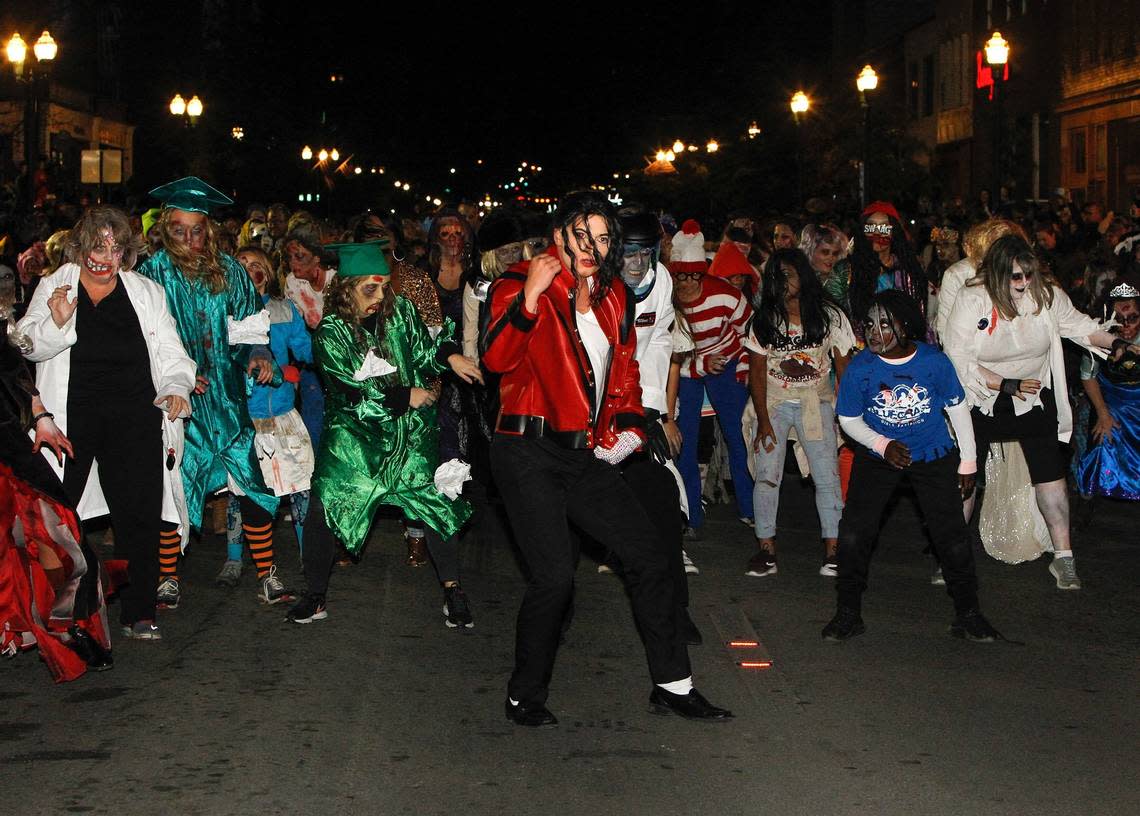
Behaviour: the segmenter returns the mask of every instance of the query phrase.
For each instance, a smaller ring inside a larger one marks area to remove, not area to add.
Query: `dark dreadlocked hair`
[[[586,233],[586,243],[594,255],[597,271],[594,277],[595,285],[591,294],[591,303],[596,305],[604,299],[622,269],[623,259],[623,236],[616,210],[610,201],[603,195],[590,191],[580,191],[567,194],[553,219],[553,229],[560,233],[571,263],[571,272],[577,277],[575,256],[570,247],[577,245],[573,231],[576,224],[581,221]],[[588,218],[595,215],[605,219],[608,235],[608,250],[604,256],[599,252],[595,236],[591,232],[588,225]]]
[[[879,257],[862,228],[869,220],[864,217],[854,237],[854,248],[851,260],[851,276],[848,296],[851,313],[861,321],[868,314],[881,266]],[[904,273],[903,291],[915,300],[924,316],[929,283],[902,224],[897,218],[888,215],[888,220],[893,228],[891,249]]]
[[[915,341],[925,341],[927,334],[927,322],[918,304],[913,297],[902,291],[895,289],[887,289],[872,295],[864,312],[860,313],[857,319],[864,324],[872,308],[878,306],[888,315],[892,323],[897,322],[908,340]]]
[[[799,279],[800,318],[805,342],[810,345],[821,344],[834,323],[838,323],[841,307],[835,303],[823,288],[806,255],[798,249],[785,248],[774,251],[765,265],[760,302],[752,322],[752,330],[759,343],[769,347],[777,346],[788,333],[788,320],[785,298],[787,287],[787,275],[783,269],[785,265],[795,269]]]

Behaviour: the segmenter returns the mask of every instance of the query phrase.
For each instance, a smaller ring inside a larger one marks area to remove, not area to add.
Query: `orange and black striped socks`
[[[176,526],[164,524],[160,530],[159,553],[159,570],[161,579],[178,578],[178,561],[181,550],[181,537]]]
[[[249,547],[251,557],[256,567],[259,580],[269,574],[274,564],[273,539],[272,521],[264,525],[258,526],[243,522],[243,530],[246,541]]]

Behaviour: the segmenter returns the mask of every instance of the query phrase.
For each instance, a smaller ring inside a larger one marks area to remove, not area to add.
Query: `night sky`
[[[220,185],[242,185],[242,198],[285,196],[307,170],[298,155],[303,144],[333,146],[365,166],[385,166],[388,179],[409,178],[418,188],[475,197],[517,174],[513,170],[522,159],[542,165],[545,191],[554,194],[640,166],[653,147],[681,139],[736,138],[751,122],[786,117],[787,98],[796,87],[818,84],[826,73],[830,33],[827,1],[563,4],[521,14],[508,4],[412,2],[395,9],[337,11],[331,4],[314,13],[284,15],[285,3],[208,1],[167,4],[70,2],[34,3],[13,0],[0,15],[0,23],[30,34],[48,24],[61,43],[59,78],[121,99],[136,130],[135,186],[144,188],[176,176],[190,150],[211,155]],[[165,108],[175,91],[201,94],[207,110],[195,134],[183,133]],[[112,74],[100,73],[91,32],[111,18],[121,31]],[[237,146],[226,136],[234,123],[245,128],[245,142]]]

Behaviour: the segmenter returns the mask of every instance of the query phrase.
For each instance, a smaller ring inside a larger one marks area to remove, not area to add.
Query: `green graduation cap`
[[[371,242],[331,244],[327,245],[325,249],[337,251],[339,255],[337,276],[391,276],[391,271],[383,252],[388,241],[369,241]]]
[[[189,176],[152,189],[149,194],[163,202],[164,208],[171,208],[191,212],[210,213],[212,207],[233,204],[233,200],[197,177]]]

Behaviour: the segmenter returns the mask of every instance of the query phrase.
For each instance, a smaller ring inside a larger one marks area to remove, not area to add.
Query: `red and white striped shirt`
[[[702,279],[701,294],[694,302],[679,305],[689,325],[695,348],[693,355],[680,370],[683,377],[698,378],[708,375],[707,359],[712,355],[723,355],[736,362],[737,368],[742,364],[747,371],[747,357],[742,358],[742,342],[753,311],[740,291],[720,279],[707,276]]]

